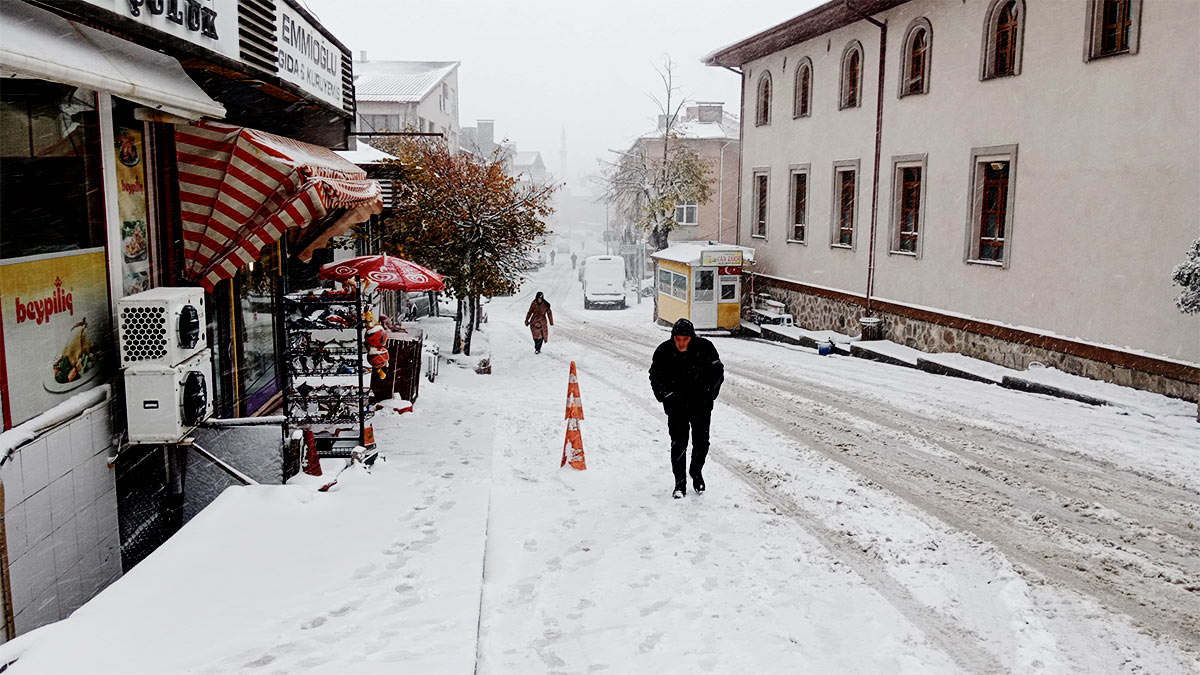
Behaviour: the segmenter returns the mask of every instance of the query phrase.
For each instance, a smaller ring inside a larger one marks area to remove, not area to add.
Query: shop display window
[[[0,93],[0,173],[4,178],[0,183],[0,258],[8,259],[97,248],[104,246],[104,214],[99,125],[94,92],[66,85],[36,80],[6,79]]]

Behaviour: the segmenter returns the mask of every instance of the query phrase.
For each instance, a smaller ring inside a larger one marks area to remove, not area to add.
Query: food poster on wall
[[[147,197],[146,193],[144,139],[142,130],[117,125],[114,133],[118,192],[117,202],[120,226],[122,257],[122,283],[123,295],[129,295],[150,289],[149,237],[147,221]]]
[[[0,264],[0,319],[2,326],[6,392],[6,427],[19,424],[47,410],[81,391],[106,381],[113,348],[107,286],[106,257],[103,249],[93,249],[83,253],[71,252],[25,257]]]

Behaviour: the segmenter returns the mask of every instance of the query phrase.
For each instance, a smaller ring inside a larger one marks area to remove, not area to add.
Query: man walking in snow
[[[659,345],[653,356],[649,376],[654,395],[663,405],[668,418],[668,428],[671,441],[671,463],[675,481],[673,497],[679,499],[686,495],[686,476],[691,475],[696,493],[705,492],[702,470],[708,452],[711,411],[723,381],[723,365],[712,341],[696,336],[693,324],[688,319],[679,319],[672,327],[671,338]],[[690,466],[685,474],[689,428],[692,436],[692,457]]]

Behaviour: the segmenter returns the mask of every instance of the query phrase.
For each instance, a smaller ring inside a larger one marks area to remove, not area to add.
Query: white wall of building
[[[4,489],[4,522],[17,635],[66,617],[121,575],[122,569],[114,470],[108,467],[112,431],[109,404],[105,402],[19,448],[0,468],[0,481]]]
[[[1029,2],[1020,75],[980,82],[979,69],[986,2],[951,3],[917,0],[876,16],[888,25],[874,296],[1200,363],[1200,331],[1195,320],[1175,309],[1171,271],[1200,232],[1200,58],[1194,38],[1200,31],[1200,2],[1145,2],[1142,14],[1139,53],[1084,62],[1087,1]],[[879,29],[862,21],[746,64],[740,243],[758,248],[759,269],[769,274],[857,293],[865,292],[874,147]],[[964,262],[972,148],[1017,144],[1013,222],[1006,249],[1007,269]],[[924,225],[920,258],[890,254],[892,156],[926,153]],[[834,161],[861,160],[855,251],[830,248]],[[897,98],[904,31],[916,16],[933,24],[929,94]],[[789,164],[810,163],[808,245],[786,243]],[[841,49],[853,38],[864,47],[863,101],[859,109],[837,110]],[[751,237],[754,169],[770,169],[770,229],[767,240]],[[805,55],[813,60],[813,116],[793,120],[791,107],[794,66]],[[769,68],[775,89],[771,125],[754,126],[757,76]]]

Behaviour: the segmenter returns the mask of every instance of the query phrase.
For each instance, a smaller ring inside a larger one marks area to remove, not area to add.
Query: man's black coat
[[[703,337],[692,337],[686,352],[680,352],[675,346],[673,339],[665,340],[655,351],[649,373],[650,380],[656,399],[662,403],[668,415],[683,413],[687,414],[710,410],[723,382],[723,365],[712,342]]]

